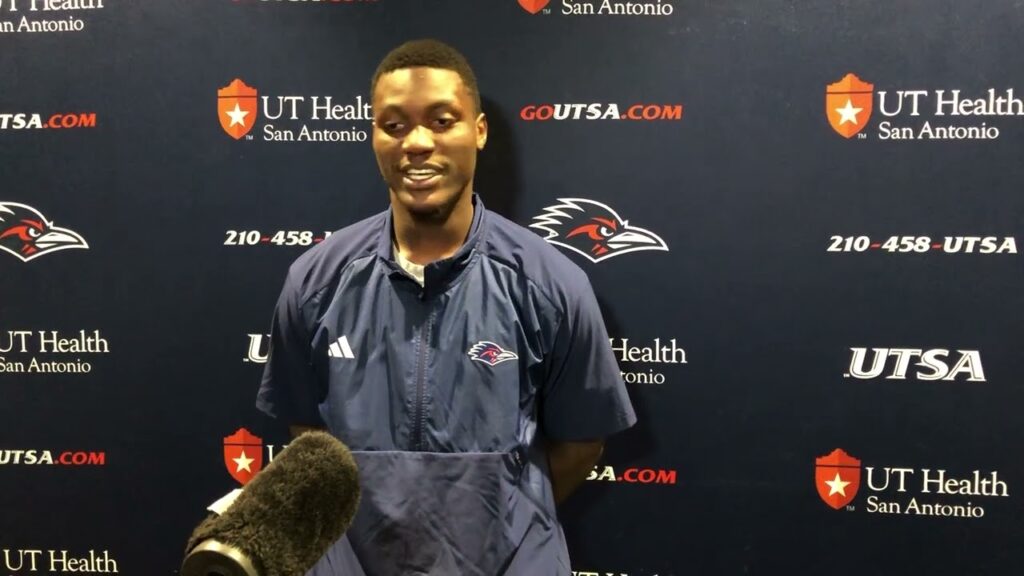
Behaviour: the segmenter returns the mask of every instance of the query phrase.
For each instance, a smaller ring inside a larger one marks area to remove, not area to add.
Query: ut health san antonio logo
[[[55,226],[40,212],[34,208],[24,204],[8,202],[0,202],[0,250],[8,253],[25,262],[56,251],[73,248],[88,249],[88,244],[80,235],[72,230]]]
[[[826,114],[832,128],[839,134],[846,138],[850,138],[859,133],[867,124],[872,112],[873,96],[874,85],[863,81],[852,73],[848,73],[844,78],[826,87]]]
[[[257,90],[247,85],[240,79],[236,78],[228,86],[218,89],[218,116],[222,127],[226,133],[236,140],[240,139],[250,132],[254,125],[258,115]]]
[[[262,468],[263,460],[263,444],[262,439],[252,434],[246,428],[241,428],[233,434],[224,438],[223,449],[224,463],[230,475],[244,487]]]
[[[649,230],[632,225],[606,204],[587,199],[573,198],[558,198],[559,204],[544,208],[544,212],[534,218],[529,227],[547,232],[544,238],[549,243],[569,249],[596,263],[623,254],[644,250],[669,250],[663,239]]]
[[[536,14],[546,7],[549,4],[550,0],[518,0],[519,5],[525,10],[531,14]]]
[[[826,456],[816,458],[815,482],[818,493],[822,500],[831,507],[838,510],[849,504],[855,496],[860,486],[861,468],[861,461],[851,456],[841,449],[837,448]]]

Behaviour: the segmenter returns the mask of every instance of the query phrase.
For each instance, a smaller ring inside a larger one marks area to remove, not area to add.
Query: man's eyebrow
[[[402,109],[398,105],[394,104],[389,104],[378,109],[379,113],[383,114],[386,113],[393,112],[397,113],[402,114],[404,113]]]
[[[455,99],[448,100],[446,99],[434,103],[427,107],[427,111],[430,112],[436,111],[437,109],[446,108],[454,109],[458,107]]]
[[[437,111],[439,109],[450,109],[455,110],[459,107],[456,99],[444,99],[435,102],[426,107],[426,112],[429,113]],[[394,103],[383,105],[378,109],[381,114],[392,112],[402,114],[406,114],[405,109],[399,105]]]

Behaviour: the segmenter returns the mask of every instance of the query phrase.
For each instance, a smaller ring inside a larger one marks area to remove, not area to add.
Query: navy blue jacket
[[[468,238],[455,256],[427,265],[422,287],[394,262],[390,210],[344,228],[301,256],[290,268],[272,323],[270,354],[256,404],[261,410],[292,425],[324,426],[352,449],[360,468],[363,499],[353,526],[311,573],[317,576],[466,575],[569,575],[568,555],[555,511],[543,441],[594,441],[631,426],[636,421],[591,287],[583,271],[537,235],[484,208],[482,201],[474,195],[474,217]]]

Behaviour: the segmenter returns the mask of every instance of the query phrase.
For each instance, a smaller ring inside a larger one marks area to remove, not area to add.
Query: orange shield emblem
[[[262,464],[263,446],[261,438],[251,434],[246,428],[240,428],[237,432],[230,436],[224,438],[224,445],[223,450],[225,466],[232,477],[242,485],[246,484],[261,470]]]
[[[240,139],[248,133],[254,125],[258,114],[257,97],[257,89],[248,86],[240,79],[235,79],[227,86],[218,90],[218,114],[221,125],[225,132],[235,139]]]
[[[550,0],[518,0],[521,7],[531,14],[535,14],[544,8],[549,4]]]
[[[851,502],[859,489],[861,470],[861,461],[847,454],[841,449],[837,448],[830,454],[816,459],[815,481],[818,493],[824,502],[833,508],[838,510]]]
[[[861,80],[854,74],[848,73],[843,79],[826,87],[826,113],[830,124],[835,131],[846,138],[850,138],[861,131],[867,124],[872,112],[873,96],[873,84],[867,83]]]

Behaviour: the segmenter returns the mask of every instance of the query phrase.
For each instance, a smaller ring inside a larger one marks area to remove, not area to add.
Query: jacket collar
[[[469,233],[466,240],[456,253],[447,258],[425,265],[423,295],[440,293],[444,291],[458,279],[460,275],[474,260],[486,230],[486,210],[478,194],[472,193],[473,217]],[[384,225],[380,235],[376,254],[379,261],[384,263],[389,276],[393,278],[397,275],[403,277],[408,276],[394,260],[393,251],[393,209],[389,208],[386,214]]]

